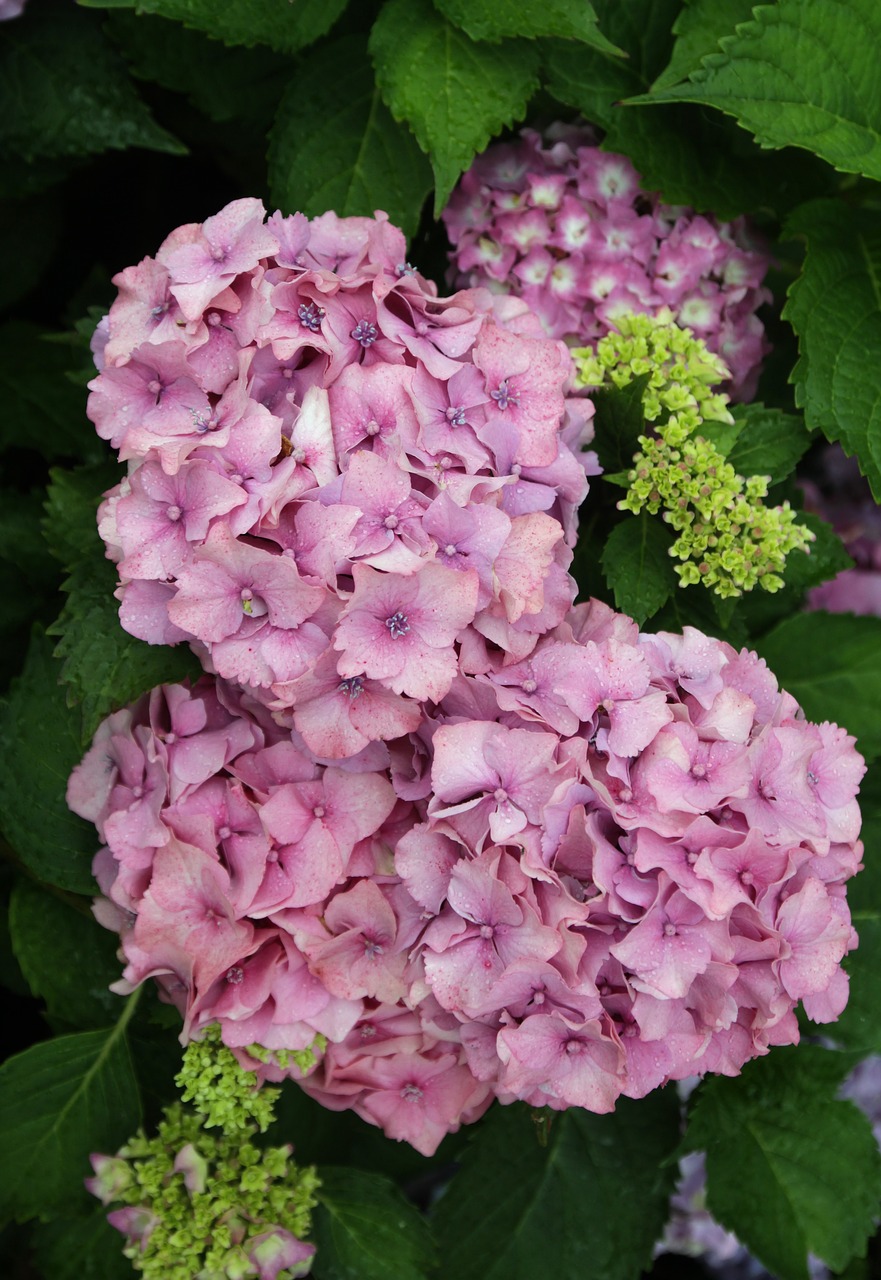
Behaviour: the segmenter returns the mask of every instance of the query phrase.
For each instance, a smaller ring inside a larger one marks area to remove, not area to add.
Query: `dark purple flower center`
[[[367,320],[360,320],[351,332],[350,336],[365,348],[369,347],[376,341],[378,334],[377,326]]]
[[[450,406],[445,411],[445,416],[451,427],[460,427],[466,425],[466,412],[464,407],[458,407]]]
[[[353,700],[359,696],[363,690],[363,684],[360,677],[354,677],[346,678],[341,681],[338,687],[339,692],[347,694],[349,698]]]
[[[500,383],[497,390],[490,392],[490,397],[497,403],[500,410],[503,411],[507,410],[510,405],[519,406],[520,392],[509,390],[507,378]]]
[[[392,638],[396,639],[408,633],[410,629],[409,623],[406,615],[399,611],[397,611],[385,620],[385,626],[387,627]]]
[[[304,303],[299,305],[297,312],[298,317],[302,326],[315,333],[320,330],[321,321],[325,313],[323,309],[313,302],[309,302],[308,304]]]

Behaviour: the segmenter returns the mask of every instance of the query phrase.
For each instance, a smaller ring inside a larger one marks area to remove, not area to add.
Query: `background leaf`
[[[836,1272],[864,1250],[881,1194],[881,1157],[868,1120],[852,1103],[835,1099],[834,1092],[851,1059],[811,1046],[775,1049],[768,1057],[748,1063],[739,1078],[709,1077],[701,1086],[685,1138],[688,1150],[707,1150],[707,1205],[722,1224],[735,1233],[780,1280],[807,1280],[807,1252],[821,1256]]]
[[[477,43],[444,19],[427,0],[387,0],[371,32],[370,47],[379,87],[395,119],[408,121],[421,148],[430,155],[436,182],[435,212],[442,210],[453,185],[477,153],[485,148],[494,134],[523,116],[528,101],[538,84],[538,51],[533,44],[518,39],[497,44]]]
[[[389,1179],[353,1168],[320,1167],[319,1206],[314,1215],[312,1237],[318,1248],[312,1271],[315,1280],[390,1280],[424,1280],[433,1261],[433,1246],[427,1222]]]
[[[155,122],[128,75],[124,62],[102,33],[99,21],[67,4],[33,4],[27,14],[4,32],[0,48],[0,156],[13,153],[26,159],[83,156],[114,148],[140,147],[183,155],[187,149]]]
[[[787,234],[806,236],[807,252],[802,273],[792,287],[783,313],[795,329],[799,342],[799,360],[792,374],[797,402],[804,410],[808,427],[821,429],[829,439],[840,441],[848,455],[855,453],[878,501],[881,497],[881,402],[874,379],[866,373],[881,366],[881,226],[877,213],[852,209],[839,202],[815,201],[796,210],[787,226]]]
[[[140,1120],[139,1100],[124,1034],[128,1015],[134,1004],[130,1002],[115,1028],[64,1036],[38,1044],[9,1060],[0,1069],[0,1130],[5,1136],[0,1152],[0,1217],[7,1218],[51,1217],[73,1211],[89,1202],[82,1180],[91,1173],[88,1158],[91,1151],[113,1153],[136,1129]]]
[[[612,54],[619,53],[598,28],[596,12],[587,0],[436,0],[436,7],[449,21],[462,28],[473,40],[496,40],[513,36],[531,37],[551,36],[577,40]]]
[[[793,470],[810,445],[811,439],[804,422],[799,416],[754,402],[748,405],[733,406],[737,438],[726,452],[728,461],[741,476],[769,475],[774,483],[785,479]]]
[[[351,35],[319,48],[294,76],[280,105],[269,143],[271,202],[286,212],[300,211],[312,217],[332,208],[340,217],[355,215],[370,216],[380,208],[410,237],[415,233],[424,201],[432,187],[431,167],[406,125],[398,125],[378,93],[363,37]],[[344,92],[340,94],[339,67],[349,67]]]
[[[87,902],[70,902],[24,879],[20,879],[12,892],[9,911],[10,934],[15,954],[32,992],[45,1001],[47,1012],[54,1025],[63,1029],[105,1027],[120,1013],[120,997],[109,990],[110,983],[119,980],[121,967],[116,955],[119,944],[118,937],[100,926],[92,916]]]
[[[839,170],[881,179],[881,82],[878,77],[876,51],[881,39],[881,14],[875,0],[778,0],[777,4],[757,6],[753,17],[721,40],[721,52],[707,56],[686,84],[666,88],[652,95],[659,101],[688,101],[706,104],[734,116],[766,148],[801,147],[818,155]]]
[[[264,0],[225,0],[221,5],[215,0],[78,0],[84,6],[114,9],[136,9],[139,13],[152,14],[179,21],[228,44],[250,46],[262,44],[284,53],[293,53],[313,42],[328,31],[346,7],[348,0],[298,0],[294,3],[268,3]]]
[[[719,41],[723,36],[732,35],[737,25],[751,19],[754,0],[687,0],[671,29],[676,38],[668,65],[653,84],[654,91],[675,83],[700,67],[703,56],[719,51]]]
[[[0,446],[32,449],[49,461],[67,457],[102,456],[107,451],[85,416],[85,397],[82,389],[68,379],[67,374],[73,363],[69,346],[48,340],[40,326],[26,321],[11,321],[0,327],[0,391],[3,397],[3,414],[0,420]]]
[[[59,683],[60,665],[52,655],[51,642],[36,628],[22,675],[12,685],[9,698],[0,711],[0,750],[7,766],[0,774],[0,811],[4,833],[22,861],[42,880],[74,892],[89,894],[95,890],[90,868],[98,843],[94,827],[69,811],[65,799],[67,778],[85,750],[79,730],[79,717],[68,708],[65,693]]]
[[[797,614],[782,622],[758,642],[757,649],[777,677],[781,686],[798,700],[810,721],[832,720],[856,735],[858,748],[868,760],[881,754],[881,724],[877,709],[881,703],[881,618],[815,612]]]
[[[571,1277],[586,1275],[592,1280],[631,1280],[648,1264],[665,1219],[676,1166],[664,1164],[678,1142],[679,1110],[674,1089],[654,1092],[637,1103],[621,1098],[610,1115],[598,1115],[576,1108],[551,1115],[546,1147],[540,1146],[530,1111],[522,1104],[494,1108],[468,1147],[460,1170],[439,1202],[434,1221],[441,1254],[442,1273],[463,1280],[534,1280],[538,1276]]]
[[[122,1253],[125,1237],[108,1223],[105,1206],[97,1206],[90,1214],[75,1218],[57,1218],[50,1222],[36,1224],[33,1236],[36,1262],[44,1275],[55,1280],[132,1280],[132,1264]]]
[[[638,515],[626,517],[608,534],[602,558],[602,568],[615,599],[616,607],[641,625],[661,608],[677,588],[678,581],[669,551],[674,538],[661,518],[642,511]]]

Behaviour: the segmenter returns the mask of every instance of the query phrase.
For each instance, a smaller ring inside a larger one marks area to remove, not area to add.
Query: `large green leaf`
[[[602,31],[629,55],[626,60],[607,57],[594,50],[559,40],[542,40],[544,79],[550,94],[605,129],[604,149],[626,153],[640,173],[646,189],[660,191],[666,201],[711,210],[722,218],[765,209],[779,213],[822,191],[828,167],[804,155],[767,156],[738,125],[709,109],[687,104],[628,106],[628,100],[658,101],[642,97],[664,70],[675,52],[672,28],[680,13],[681,0],[594,0]],[[720,6],[719,20],[723,23],[726,6]]]
[[[379,87],[395,119],[408,121],[421,147],[430,156],[436,179],[436,213],[442,209],[457,178],[470,163],[475,153],[483,150],[494,135],[523,116],[528,101],[538,84],[538,48],[525,40],[507,40],[497,44],[476,43],[434,9],[429,0],[387,0],[371,32],[370,47]]]
[[[98,21],[90,15],[76,12],[73,6],[36,4],[21,21],[4,28],[0,51],[0,155],[22,156],[26,159],[85,156],[109,149],[141,147],[180,155],[187,149],[154,121],[144,101],[140,98],[120,56],[103,35]]]
[[[185,26],[199,30],[228,44],[250,46],[262,44],[284,53],[292,53],[312,43],[328,31],[346,7],[348,0],[263,0],[178,0],[78,0],[87,7],[110,9],[136,9],[139,13],[152,14],[182,22]]]
[[[796,210],[787,226],[787,234],[807,237],[807,251],[802,274],[791,288],[783,315],[794,327],[799,341],[799,360],[792,374],[798,404],[804,409],[808,427],[821,429],[831,440],[839,440],[849,454],[855,453],[877,499],[881,500],[881,403],[874,374],[881,365],[881,220],[877,214],[853,209],[838,201],[814,201]]]
[[[786,478],[810,446],[811,438],[801,417],[759,403],[734,406],[736,437],[730,448],[723,449],[730,463],[741,476],[767,475],[776,483]]]
[[[105,468],[85,468],[71,473],[53,471],[48,497],[46,530],[70,572],[63,585],[68,600],[49,633],[61,637],[54,653],[65,661],[59,674],[68,687],[68,702],[79,707],[84,738],[89,739],[104,716],[160,683],[171,683],[201,674],[198,662],[186,646],[151,646],[125,632],[120,625],[114,591],[117,580],[114,566],[105,557],[94,519],[101,489],[88,487],[106,474]]]
[[[462,29],[474,40],[498,40],[508,37],[530,37],[550,36],[576,40],[612,54],[621,52],[599,31],[596,12],[587,0],[435,0],[436,7],[453,23]]]
[[[855,1256],[863,1253],[881,1201],[881,1158],[867,1118],[851,1103],[835,1099],[835,1089],[851,1058],[811,1047],[774,1049],[768,1057],[749,1063],[738,1078],[711,1077],[701,1087],[686,1136],[687,1148],[707,1152],[707,1203],[714,1216],[738,1236],[779,1280],[808,1280],[807,1253],[815,1253],[838,1272]]]
[[[881,81],[877,73],[877,49],[881,40],[881,12],[875,0],[778,0],[777,4],[756,6],[753,17],[720,41],[721,52],[708,55],[685,84],[665,88],[653,95],[657,101],[686,101],[704,103],[736,117],[739,124],[753,133],[762,148],[802,147],[818,155],[839,170],[881,179]]]
[[[13,889],[9,911],[10,933],[15,954],[32,992],[45,1001],[47,1011],[54,1024],[66,1024],[66,1029],[106,1027],[119,1012],[120,998],[109,990],[110,983],[120,979],[121,965],[117,958],[118,938],[99,925],[92,917],[87,903],[68,901],[22,878]]]
[[[754,0],[687,0],[672,29],[676,39],[668,65],[653,84],[654,91],[675,83],[699,68],[704,56],[718,51],[720,38],[733,34],[737,25],[751,19]]]
[[[312,217],[332,208],[339,216],[370,215],[382,208],[409,237],[415,233],[424,201],[433,184],[430,165],[407,127],[396,123],[378,92],[363,37],[347,36],[318,50],[293,78],[280,105],[270,139],[269,170],[272,201],[287,212],[299,210]],[[350,68],[341,94],[338,76],[341,65]]]
[[[32,449],[50,461],[69,456],[77,458],[101,456],[106,450],[85,415],[85,393],[65,376],[73,363],[69,346],[49,340],[38,325],[23,321],[11,321],[0,327],[0,389],[4,408],[0,420],[0,448],[10,447]]]
[[[54,1280],[133,1280],[132,1264],[122,1251],[126,1238],[107,1222],[107,1209],[97,1204],[90,1213],[77,1218],[55,1218],[50,1222],[36,1224],[33,1230],[33,1243],[35,1258],[41,1274]]]
[[[314,1216],[312,1235],[318,1249],[311,1274],[318,1280],[419,1280],[425,1280],[433,1261],[434,1248],[427,1222],[388,1178],[352,1168],[320,1167],[319,1205]]]
[[[679,1109],[674,1090],[663,1090],[636,1102],[620,1098],[613,1114],[599,1116],[575,1107],[564,1113],[549,1113],[550,1128],[541,1146],[529,1109],[519,1104],[493,1110],[464,1155],[462,1167],[439,1202],[435,1218],[443,1274],[462,1280],[534,1280],[538,1277],[588,1277],[592,1280],[631,1280],[650,1264],[653,1246],[663,1227],[675,1170],[667,1161],[678,1140]]]
[[[5,763],[0,775],[0,817],[5,835],[19,857],[38,878],[65,889],[88,894],[95,890],[89,867],[98,843],[94,827],[69,811],[65,801],[67,778],[84,753],[79,716],[68,708],[64,690],[59,683],[60,665],[52,655],[52,644],[40,631],[35,629],[23,674],[12,684],[8,700],[0,709],[0,752]]]
[[[881,618],[816,612],[798,614],[783,621],[757,643],[758,651],[778,678],[780,685],[798,700],[810,720],[836,722],[857,736],[859,749],[868,760],[881,754],[881,719],[877,713],[881,702]]]
[[[616,607],[641,625],[661,608],[677,588],[677,579],[669,552],[674,538],[660,516],[653,516],[644,510],[637,515],[626,517],[609,533],[602,557],[602,566],[606,579],[614,594]]]
[[[82,1179],[90,1173],[88,1158],[91,1152],[113,1153],[136,1129],[140,1120],[139,1098],[124,1032],[136,998],[131,996],[122,1016],[113,1029],[82,1032],[38,1044],[7,1061],[0,1070],[0,1131],[5,1136],[0,1152],[0,1218],[52,1218],[59,1214],[76,1213],[88,1202]]]

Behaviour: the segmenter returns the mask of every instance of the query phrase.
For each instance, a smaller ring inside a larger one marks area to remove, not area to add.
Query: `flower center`
[[[505,411],[512,405],[516,407],[519,406],[520,396],[520,392],[509,390],[508,379],[503,379],[497,390],[490,392],[490,396],[497,404],[501,411]]]
[[[350,334],[351,338],[358,342],[365,349],[371,346],[376,340],[378,336],[378,331],[376,325],[366,320],[360,320]]]
[[[352,701],[359,696],[363,690],[363,684],[360,677],[355,676],[348,678],[342,680],[338,686],[338,692],[347,694]]]
[[[458,407],[450,406],[445,411],[445,416],[450,426],[455,427],[459,427],[467,425],[466,420],[466,412],[464,407]]]
[[[320,331],[321,321],[325,313],[323,309],[313,302],[299,304],[297,313],[301,326],[314,333]]]
[[[397,611],[387,618],[384,624],[389,631],[391,638],[396,639],[407,634],[410,628],[406,615],[399,611]]]

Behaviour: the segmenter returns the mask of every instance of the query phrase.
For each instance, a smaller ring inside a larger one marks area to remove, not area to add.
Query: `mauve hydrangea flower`
[[[498,650],[523,659],[570,608],[576,588],[569,574],[576,514],[596,459],[580,450],[590,437],[591,402],[568,394],[574,368],[565,344],[548,338],[524,302],[469,289],[445,299],[405,262],[405,240],[384,216],[351,219],[266,216],[258,199],[239,199],[208,220],[174,230],[155,256],[115,276],[119,292],[94,347],[100,372],[90,385],[89,413],[98,431],[128,463],[128,475],[103,501],[99,528],[119,571],[120,618],[125,629],[153,644],[189,641],[209,671],[258,690],[266,705],[291,713],[315,752],[339,760],[414,726],[414,704],[447,693],[465,647],[469,672],[490,670]],[[309,713],[308,703],[334,693],[336,713]]]
[[[15,18],[21,15],[25,7],[27,0],[0,0],[0,21],[3,21]]]
[[[327,651],[296,687],[304,699],[284,725],[257,698],[218,678],[160,688],[106,720],[67,789],[71,807],[94,822],[106,844],[95,860],[101,922],[119,932],[125,966],[120,992],[152,976],[183,1015],[185,1041],[217,1022],[224,1042],[264,1081],[291,1077],[329,1108],[351,1110],[429,1155],[444,1135],[477,1118],[493,1100],[609,1112],[620,1096],[639,1097],[669,1081],[712,1072],[735,1075],[750,1058],[799,1039],[796,1004],[817,1022],[834,1021],[848,998],[842,959],[856,943],[845,899],[845,883],[860,867],[858,790],[865,766],[844,729],[809,723],[760,658],[698,632],[640,634],[634,622],[595,601],[577,606],[515,662],[501,649],[485,649],[489,669],[452,672],[447,692],[410,689],[408,649],[395,675],[339,676]],[[410,576],[354,565],[355,590],[338,629],[342,655],[388,670],[388,654],[411,635],[433,681],[465,603],[446,589],[457,575],[476,597],[478,575],[432,564]],[[323,709],[346,753],[324,756]],[[383,723],[383,734],[362,734],[353,707]],[[373,607],[378,591],[411,591]]]
[[[662,204],[657,195],[641,190],[639,176],[627,158],[600,150],[591,128],[554,125],[543,135],[524,128],[518,140],[492,144],[460,181],[442,215],[451,241],[451,278],[459,287],[483,285],[522,297],[542,321],[549,335],[580,345],[596,343],[624,312],[655,313],[668,306],[679,324],[690,329],[724,359],[731,372],[730,393],[735,400],[749,400],[754,394],[761,363],[769,348],[756,310],[772,296],[761,284],[771,259],[753,243],[744,219],[726,223],[683,207]]]

